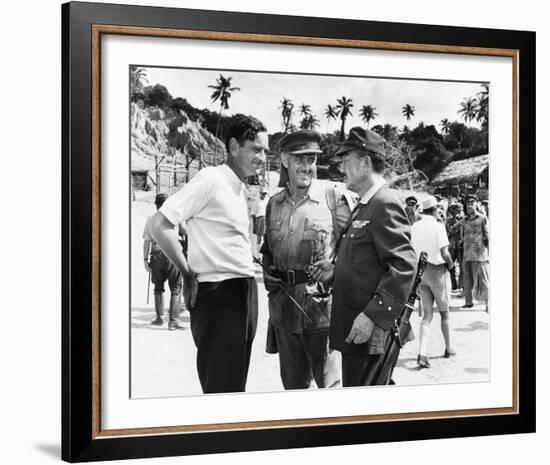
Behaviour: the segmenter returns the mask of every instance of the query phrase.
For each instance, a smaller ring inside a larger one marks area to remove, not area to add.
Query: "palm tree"
[[[363,121],[367,122],[367,128],[369,128],[370,122],[370,121],[375,119],[378,115],[379,114],[375,112],[376,108],[371,105],[362,105],[361,109],[359,114]]]
[[[283,99],[280,103],[281,103],[280,110],[281,108],[281,114],[283,121],[284,129],[284,133],[287,133],[290,127],[294,106],[293,102],[285,97]]]
[[[319,126],[319,120],[312,113],[301,120],[300,129],[309,129],[313,130],[316,126]]]
[[[309,123],[309,118],[311,114],[311,109],[310,105],[305,104],[301,104],[299,108],[300,115],[302,115],[302,119],[300,123],[300,128],[304,129],[305,128],[306,130]]]
[[[144,83],[148,83],[146,70],[140,67],[132,66],[130,69],[130,85],[131,93],[139,92],[143,89]]]
[[[393,145],[397,144],[398,136],[398,128],[388,123],[387,123],[382,126],[378,125],[373,126],[372,131],[376,132],[381,136],[388,142]]]
[[[301,115],[305,117],[309,116],[311,113],[311,109],[310,105],[305,104],[301,104],[299,110]]]
[[[339,110],[334,106],[328,104],[325,110],[324,114],[327,119],[327,130],[328,132],[328,127],[330,123],[331,118],[332,119],[336,120],[339,114]]]
[[[443,134],[446,135],[449,133],[451,123],[450,122],[447,118],[445,118],[440,121],[440,123],[441,129]]]
[[[336,107],[339,111],[340,118],[342,122],[340,132],[340,141],[343,141],[345,138],[345,123],[348,116],[353,116],[351,110],[353,106],[352,99],[349,99],[343,96],[337,100],[337,105]]]
[[[488,84],[482,84],[482,89],[477,95],[477,109],[476,120],[482,122],[482,127],[486,129],[488,127],[489,113],[489,88]]]
[[[216,85],[210,85],[207,87],[214,89],[214,91],[211,96],[212,102],[216,102],[219,98],[220,102],[220,108],[216,130],[215,136],[218,137],[219,125],[221,120],[222,112],[225,108],[225,110],[229,109],[228,101],[231,96],[231,92],[240,91],[240,87],[231,87],[231,83],[232,77],[224,77],[221,73],[219,77],[216,81]]]
[[[468,126],[470,126],[471,121],[475,118],[478,110],[477,102],[475,98],[472,97],[465,99],[461,102],[460,107],[457,113],[462,116]]]
[[[415,107],[409,104],[406,104],[406,105],[402,107],[402,115],[405,116],[405,117],[408,123],[410,121],[411,117],[415,115]]]

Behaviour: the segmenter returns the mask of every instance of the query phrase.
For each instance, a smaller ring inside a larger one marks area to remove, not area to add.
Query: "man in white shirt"
[[[249,233],[249,221],[244,181],[245,177],[255,175],[265,161],[265,155],[268,148],[268,138],[265,126],[255,118],[237,114],[231,123],[225,140],[228,156],[225,164],[203,169],[178,192],[166,200],[163,206],[151,219],[151,234],[163,251],[176,265],[183,275],[185,303],[190,312],[192,336],[197,347],[197,367],[203,393],[240,392],[245,390],[252,344],[257,324],[257,292]],[[188,228],[188,260],[184,257],[172,226],[186,220]]]
[[[414,223],[411,228],[413,246],[418,256],[423,251],[427,253],[428,263],[424,273],[422,282],[419,288],[422,312],[422,320],[420,328],[418,364],[421,368],[429,368],[430,364],[427,354],[427,346],[431,323],[433,316],[433,305],[435,300],[441,317],[441,328],[446,346],[444,357],[448,358],[456,354],[451,345],[449,322],[449,307],[448,302],[450,290],[450,277],[447,272],[453,269],[453,261],[448,251],[449,242],[444,225],[437,220],[438,212],[437,200],[432,195],[422,202],[423,215],[420,220]]]

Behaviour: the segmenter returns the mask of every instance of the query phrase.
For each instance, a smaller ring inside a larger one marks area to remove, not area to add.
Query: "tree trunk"
[[[221,121],[222,109],[222,105],[220,105],[220,109],[218,117],[217,125],[216,128],[215,137],[219,138],[218,136],[220,121]]]
[[[340,132],[340,141],[344,141],[345,139],[345,131],[344,133],[345,127],[345,118],[342,118],[342,122]]]

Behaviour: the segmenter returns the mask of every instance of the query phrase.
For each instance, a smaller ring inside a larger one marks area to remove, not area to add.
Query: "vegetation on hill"
[[[353,115],[352,108],[359,108],[358,114],[367,126],[385,139],[388,156],[388,168],[394,175],[402,175],[409,172],[420,171],[431,179],[452,161],[466,159],[488,152],[489,96],[488,86],[484,84],[475,96],[467,96],[457,106],[457,114],[464,122],[446,118],[441,121],[439,129],[433,125],[426,125],[421,121],[422,109],[406,103],[400,107],[406,124],[402,128],[388,123],[370,126],[380,115],[372,104],[361,102],[354,102],[352,98],[344,96],[326,106],[323,115],[326,119],[326,130],[322,135],[321,147],[323,151],[318,160],[319,176],[340,180],[342,176],[338,169],[338,164],[334,156],[339,144],[346,136],[346,124]],[[200,128],[212,135],[214,139],[222,140],[231,119],[229,103],[233,92],[246,92],[246,90],[232,85],[232,77],[220,75],[213,85],[207,85],[213,90],[211,98],[214,103],[219,103],[219,111],[195,108],[185,97],[172,97],[165,86],[159,84],[149,85],[145,68],[134,67],[131,72],[131,100],[144,108],[157,108],[163,112],[167,128],[165,136],[168,147],[186,153],[187,160],[200,158],[200,143],[190,147],[186,128],[193,127],[196,134]],[[278,102],[283,131],[271,134],[269,140],[268,169],[279,169],[279,140],[287,133],[299,128],[320,130],[321,122],[305,101],[297,105],[285,96]],[[339,124],[339,129],[329,130],[332,121]],[[410,125],[414,119],[421,120],[414,126]],[[474,121],[478,123],[477,127],[471,125]]]

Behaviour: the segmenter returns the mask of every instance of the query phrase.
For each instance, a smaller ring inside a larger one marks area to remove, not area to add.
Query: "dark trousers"
[[[340,387],[340,358],[338,352],[329,348],[328,341],[328,329],[312,333],[295,334],[287,331],[285,329],[276,327],[275,331],[279,355],[281,379],[285,389],[308,389],[313,379],[318,388],[325,388]]]
[[[359,386],[366,386],[378,384],[373,382],[373,378],[379,361],[382,355],[344,354],[342,354],[342,382],[344,387]]]
[[[151,254],[149,266],[150,265],[151,270],[151,280],[154,285],[154,294],[162,294],[164,291],[164,285],[167,280],[172,295],[180,295],[182,288],[182,277],[176,266],[161,252]]]
[[[245,392],[252,345],[257,325],[258,309],[257,285],[254,278],[234,278],[218,282],[208,282],[200,283],[195,307],[190,310],[190,319],[192,335],[197,349],[197,369],[202,388],[204,393]]]

